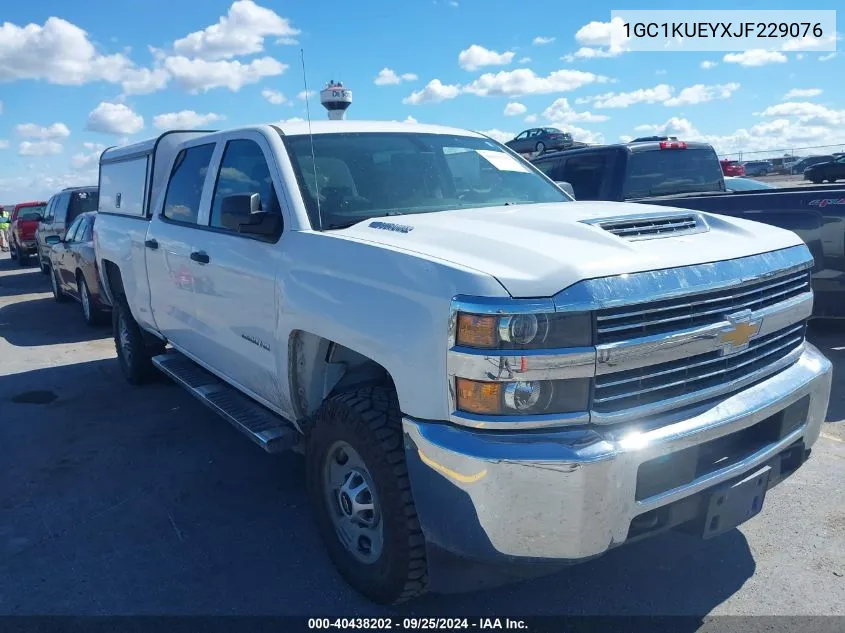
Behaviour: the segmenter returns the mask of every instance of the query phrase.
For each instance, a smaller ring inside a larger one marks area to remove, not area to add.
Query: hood
[[[741,219],[702,213],[709,227],[707,232],[631,241],[588,222],[605,218],[686,215],[699,212],[654,205],[606,202],[570,202],[564,203],[518,205],[402,215],[366,220],[346,229],[331,232],[335,237],[374,243],[455,264],[493,275],[513,297],[549,297],[581,280],[621,274],[676,267],[743,257],[802,244],[800,238],[790,231]]]

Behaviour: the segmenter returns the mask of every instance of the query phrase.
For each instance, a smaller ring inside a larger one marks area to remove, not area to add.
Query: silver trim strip
[[[572,348],[556,350],[481,350],[457,346],[450,350],[447,360],[447,372],[450,377],[460,377],[475,380],[497,381],[520,380],[545,380],[592,377],[595,373],[596,359],[596,348]]]

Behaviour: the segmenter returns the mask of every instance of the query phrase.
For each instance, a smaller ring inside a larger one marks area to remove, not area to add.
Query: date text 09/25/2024
[[[394,630],[405,631],[428,630],[438,631],[455,630],[527,630],[527,626],[524,620],[507,618],[494,618],[488,617],[478,618],[408,617],[400,619],[395,619],[389,618],[309,618],[307,624],[308,630]]]

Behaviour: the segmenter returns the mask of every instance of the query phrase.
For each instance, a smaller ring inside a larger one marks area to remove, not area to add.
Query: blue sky
[[[541,0],[369,0],[365,2],[281,0],[144,0],[67,2],[63,0],[4,2],[0,41],[0,203],[46,197],[63,186],[96,182],[97,156],[103,147],[152,137],[168,127],[220,128],[305,117],[299,50],[305,49],[310,90],[320,90],[328,79],[342,79],[354,92],[349,118],[413,120],[487,131],[503,139],[532,126],[551,125],[572,131],[577,140],[611,142],[658,131],[711,141],[722,152],[748,151],[845,142],[845,54],[813,51],[677,52],[631,52],[611,45],[610,2],[575,3]],[[795,9],[794,2],[747,2],[742,8]],[[735,2],[692,2],[685,8],[736,9]],[[670,2],[645,2],[637,8],[675,8]],[[838,2],[817,0],[812,9],[836,9]],[[317,100],[311,99],[312,117],[326,117]],[[845,32],[845,11],[836,24],[840,34]]]

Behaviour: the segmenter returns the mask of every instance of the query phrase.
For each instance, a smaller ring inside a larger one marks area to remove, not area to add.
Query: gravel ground
[[[0,614],[167,614],[374,615],[392,612],[369,604],[350,591],[330,565],[314,529],[305,498],[301,457],[266,455],[174,385],[163,381],[140,389],[125,385],[116,366],[109,330],[86,328],[77,304],[55,304],[46,278],[34,268],[19,269],[4,254],[0,261]],[[473,593],[427,597],[392,613],[456,615],[617,614],[845,615],[845,378],[837,369],[829,418],[809,463],[769,494],[762,514],[740,528],[710,542],[675,533],[618,549],[599,559],[550,576]],[[812,340],[841,368],[845,362],[845,325],[832,325],[813,331]],[[28,391],[40,403],[14,402]]]

